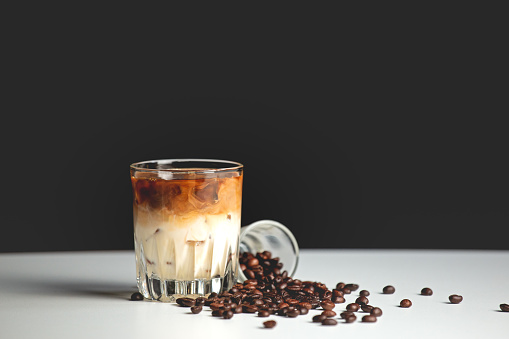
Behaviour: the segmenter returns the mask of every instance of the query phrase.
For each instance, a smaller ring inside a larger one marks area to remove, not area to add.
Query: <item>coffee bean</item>
[[[382,315],[383,314],[382,310],[378,307],[373,307],[370,312],[371,315],[378,317]]]
[[[360,306],[359,304],[355,303],[351,303],[347,305],[346,308],[348,311],[355,312],[359,310]]]
[[[258,308],[256,306],[250,305],[244,305],[242,306],[243,312],[244,313],[254,313],[258,311]]]
[[[366,290],[361,290],[359,293],[360,296],[366,296],[366,297],[370,295],[370,292]]]
[[[246,278],[251,279],[255,279],[255,274],[252,270],[248,269],[244,270],[243,272],[246,277]]]
[[[346,301],[344,297],[340,296],[333,296],[331,299],[332,302],[336,304],[340,303],[344,303]]]
[[[383,294],[391,294],[395,293],[395,289],[394,286],[390,285],[388,285],[383,288]]]
[[[212,303],[208,306],[214,311],[215,310],[223,309],[224,311],[224,304],[222,303],[214,302],[216,303]]]
[[[226,311],[224,311],[223,314],[223,318],[226,319],[231,319],[233,317],[234,313],[230,310]]]
[[[300,315],[305,315],[309,313],[309,309],[305,307],[302,307],[298,310],[300,311]]]
[[[344,318],[346,323],[350,323],[354,322],[357,318],[354,314],[352,314],[350,315],[345,318]]]
[[[411,307],[412,306],[412,302],[408,299],[402,299],[400,303],[400,307],[407,308]]]
[[[202,306],[192,306],[191,308],[191,312],[194,314],[199,314],[202,310]]]
[[[338,284],[337,282],[336,289],[340,290],[344,288],[345,287],[345,283],[341,282],[339,282]]]
[[[295,309],[294,310],[290,310],[286,313],[287,317],[294,318],[298,316],[299,314],[300,316],[300,311]]]
[[[240,305],[236,307],[235,308],[233,311],[233,312],[239,314],[237,313],[242,313],[243,311],[243,309],[241,305]]]
[[[262,310],[258,312],[258,317],[269,317],[270,313],[270,312],[266,310]]]
[[[196,302],[195,299],[184,297],[185,298],[180,298],[181,300],[181,304],[179,305],[186,307],[190,307],[195,306]]]
[[[421,295],[427,296],[431,296],[433,293],[433,291],[429,288],[426,287],[421,290]]]
[[[369,303],[368,297],[367,299],[365,296],[361,296],[357,298],[355,302],[360,305],[361,305],[365,304],[364,305]]]
[[[264,327],[267,328],[273,328],[277,325],[276,321],[272,320],[267,321],[263,322]]]
[[[327,317],[323,315],[315,315],[312,319],[313,322],[321,322],[326,319],[327,319]]]
[[[195,305],[198,306],[203,306],[205,303],[207,299],[203,297],[199,297],[195,299]]]
[[[224,312],[223,310],[213,310],[212,312],[212,316],[217,317],[222,317]]]
[[[326,319],[322,321],[322,325],[337,325],[337,321],[333,319]]]
[[[299,303],[299,306],[302,308],[307,308],[309,311],[312,307],[312,305],[310,303],[306,302],[303,302]]]
[[[362,322],[375,322],[377,321],[377,317],[372,315],[367,315],[362,317]]]
[[[342,289],[343,293],[346,294],[350,294],[351,292],[351,290],[345,287],[345,288]]]
[[[345,312],[340,313],[340,317],[344,319],[345,319],[349,316],[354,315],[353,312],[349,311],[345,311]]]
[[[323,315],[327,317],[332,317],[336,316],[336,312],[335,312],[331,310],[326,310],[322,312],[321,315]]]
[[[325,300],[321,302],[320,305],[324,310],[331,310],[335,308],[335,304],[331,301]]]
[[[454,294],[449,296],[449,299],[452,304],[459,304],[461,301],[462,303],[463,297],[459,295]]]
[[[361,309],[365,312],[366,312],[370,313],[371,311],[374,307],[370,305],[361,305]]]
[[[140,301],[144,299],[143,295],[139,292],[135,292],[131,295],[130,300],[133,301]]]
[[[500,309],[504,312],[509,312],[509,304],[500,304]]]
[[[357,284],[346,284],[345,287],[347,288],[351,291],[356,291],[359,287],[359,285]]]

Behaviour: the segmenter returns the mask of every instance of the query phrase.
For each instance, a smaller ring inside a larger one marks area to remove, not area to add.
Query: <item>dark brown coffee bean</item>
[[[286,314],[287,317],[294,318],[298,316],[299,314],[300,316],[300,311],[296,309],[292,310],[289,310]]]
[[[345,319],[349,316],[354,315],[353,312],[349,311],[345,311],[345,312],[340,313],[340,317],[344,319]]]
[[[301,308],[307,308],[309,311],[312,307],[312,305],[310,303],[306,302],[302,302],[298,304]]]
[[[360,296],[366,296],[366,297],[370,295],[370,292],[366,290],[361,290],[359,293]]]
[[[362,311],[370,313],[371,311],[374,307],[370,305],[361,305],[361,307]]]
[[[326,325],[330,326],[337,325],[337,321],[333,319],[329,319],[331,318],[327,319],[326,319],[322,321],[322,325]]]
[[[421,291],[421,295],[430,296],[434,293],[433,292],[430,288],[425,287],[427,288],[423,288]]]
[[[181,298],[181,306],[190,307],[195,306],[196,302],[195,299],[189,298]]]
[[[244,305],[242,306],[243,312],[244,313],[254,313],[258,311],[258,308],[256,306],[250,305]]]
[[[336,304],[343,303],[346,301],[344,297],[340,296],[333,296],[331,299],[332,302]]]
[[[394,286],[390,285],[388,285],[383,288],[383,294],[391,294],[395,293],[395,289]]]
[[[360,305],[365,305],[369,303],[368,297],[367,299],[365,296],[361,296],[357,298],[355,302]]]
[[[462,303],[463,297],[459,295],[454,294],[449,296],[449,299],[452,304],[459,304],[461,301]]]
[[[217,303],[212,303],[208,306],[214,311],[215,310],[224,309],[224,304],[220,303],[215,302]]]
[[[367,315],[362,317],[362,322],[375,322],[377,321],[377,317],[372,315]]]
[[[246,277],[246,278],[251,279],[255,279],[255,274],[252,270],[248,269],[244,270],[243,272]]]
[[[336,312],[335,312],[331,310],[326,310],[322,312],[321,315],[323,315],[327,317],[332,317],[336,316]]]
[[[509,312],[509,304],[500,304],[500,309],[504,312]]]
[[[403,299],[402,301],[401,299],[400,306],[404,308],[408,308],[412,306],[412,302],[408,299]]]
[[[199,297],[195,299],[195,306],[203,306],[205,303],[207,299],[203,297]]]
[[[231,319],[233,317],[234,313],[230,310],[226,311],[224,311],[223,314],[223,318],[226,319]]]
[[[223,310],[213,310],[212,312],[212,316],[217,317],[222,317],[224,312]]]
[[[273,328],[277,325],[276,321],[272,320],[267,321],[263,322],[264,327],[267,328]]]
[[[139,292],[135,292],[131,295],[130,300],[133,301],[140,301],[144,299],[143,295]]]
[[[255,266],[258,266],[259,264],[259,260],[255,258],[252,258],[248,260],[247,265],[247,266],[251,268]]]
[[[335,308],[335,304],[331,301],[325,300],[321,302],[320,305],[324,310],[331,310]]]
[[[356,291],[359,287],[359,285],[358,284],[354,284],[348,283],[350,284],[346,284],[345,287],[347,288],[351,291]]]
[[[233,312],[239,314],[237,313],[242,313],[243,311],[243,309],[241,305],[238,306],[234,308],[236,309],[232,309]]]
[[[192,306],[191,308],[191,312],[194,314],[199,314],[202,310],[202,306]]]
[[[313,322],[321,322],[326,319],[327,319],[327,317],[323,315],[315,315],[312,319]]]
[[[337,282],[336,289],[341,290],[345,287],[345,283],[341,282],[339,282],[338,284]]]
[[[370,312],[371,315],[378,317],[382,315],[383,314],[382,310],[378,307],[373,307]]]
[[[346,309],[351,312],[355,312],[359,310],[360,306],[359,304],[355,303],[351,303],[346,306]]]
[[[300,315],[305,315],[309,313],[309,309],[305,307],[302,307],[298,310],[300,311]]]
[[[269,317],[270,313],[270,312],[266,310],[262,310],[258,312],[258,317]]]
[[[345,287],[345,288],[342,289],[342,292],[345,294],[350,294],[351,292],[351,290]]]

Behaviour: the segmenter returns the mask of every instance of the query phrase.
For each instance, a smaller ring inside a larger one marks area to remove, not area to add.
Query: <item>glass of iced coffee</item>
[[[235,162],[219,160],[188,159],[146,161],[135,163],[130,166],[133,195],[134,238],[138,288],[141,294],[148,299],[171,302],[182,296],[191,297],[206,296],[213,292],[219,293],[230,288],[235,283],[238,263],[239,237],[241,222],[241,212],[243,165]]]

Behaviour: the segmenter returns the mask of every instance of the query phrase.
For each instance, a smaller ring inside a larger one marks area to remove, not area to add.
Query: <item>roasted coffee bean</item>
[[[369,303],[368,297],[367,299],[365,296],[361,296],[357,298],[355,302],[360,305],[365,305]]]
[[[340,313],[340,317],[344,319],[345,319],[349,316],[354,315],[353,312],[349,311],[345,311],[345,312]]]
[[[139,292],[135,292],[131,295],[130,300],[133,301],[140,301],[144,299],[143,295]]]
[[[362,317],[362,322],[375,322],[377,321],[377,317],[372,315],[367,315]]]
[[[347,305],[346,308],[348,311],[355,312],[359,310],[360,306],[359,304],[355,303],[351,303]]]
[[[423,288],[421,291],[421,295],[430,296],[434,293],[433,292],[430,288],[425,287],[427,288]]]
[[[327,317],[332,317],[336,316],[336,312],[335,312],[332,310],[326,310],[322,312],[321,315],[323,315]]]
[[[240,306],[235,307],[235,309],[232,309],[233,312],[239,314],[237,313],[242,313],[243,311],[243,310],[242,306],[238,305]]]
[[[223,314],[223,318],[226,319],[231,319],[233,317],[234,313],[230,310],[226,311],[224,311]]]
[[[269,317],[270,313],[269,311],[265,310],[260,310],[258,313],[258,317]]]
[[[223,303],[219,303],[215,302],[217,303],[213,303],[208,306],[214,311],[215,310],[224,309],[224,305]]]
[[[340,290],[344,288],[345,287],[345,283],[341,282],[339,282],[338,284],[337,282],[336,289]]]
[[[259,306],[259,305],[263,305],[264,303],[264,301],[260,299],[255,299],[254,301],[253,299],[252,305]]]
[[[273,328],[277,325],[276,321],[272,320],[267,321],[263,322],[264,327],[267,328]]]
[[[191,311],[193,314],[197,314],[201,312],[202,310],[202,306],[193,306],[191,307]]]
[[[224,312],[223,310],[213,310],[212,312],[212,316],[217,317],[222,317]]]
[[[344,297],[340,296],[333,296],[331,299],[332,302],[336,304],[340,303],[344,303],[346,301]]]
[[[371,311],[374,307],[370,305],[361,305],[361,307],[362,311],[370,313]]]
[[[345,318],[344,318],[346,323],[350,323],[354,322],[357,318],[356,316],[352,314],[353,315],[350,315]]]
[[[504,312],[509,312],[509,304],[507,304],[503,303],[505,304],[500,304],[500,309]]]
[[[295,309],[291,310],[289,310],[286,314],[287,317],[294,318],[298,316],[299,314],[300,316],[300,311]]]
[[[391,294],[395,293],[395,289],[394,286],[390,285],[388,285],[383,288],[383,294]]]
[[[366,297],[370,295],[370,292],[366,290],[361,290],[359,293],[360,296],[366,296]]]
[[[309,309],[305,307],[302,307],[298,310],[300,311],[300,315],[305,315],[309,313]]]
[[[251,279],[255,279],[256,275],[255,274],[252,270],[248,269],[244,270],[243,272],[246,277],[246,278]]]
[[[412,306],[412,302],[408,299],[403,299],[402,301],[401,299],[400,306],[404,308],[408,308]]]
[[[321,302],[320,305],[324,310],[331,310],[335,308],[335,304],[331,301],[329,301],[325,300]]]
[[[345,288],[342,289],[343,293],[346,294],[350,294],[351,292],[351,290],[345,287]]]
[[[243,313],[254,313],[258,311],[258,308],[256,306],[250,305],[244,305],[242,306],[243,310]]]
[[[337,321],[333,319],[329,319],[331,318],[327,319],[326,319],[322,321],[322,325],[337,325]]]
[[[195,305],[197,306],[201,306],[205,305],[205,303],[207,299],[203,297],[199,297],[195,299]]]
[[[312,306],[309,302],[302,302],[298,304],[301,308],[305,308],[309,310],[313,307]]]
[[[208,297],[209,299],[217,297],[218,294],[216,292],[212,292]]]
[[[337,289],[333,289],[332,291],[332,295],[333,297],[342,296],[340,297],[344,296],[344,295],[343,291]]]
[[[370,312],[371,315],[378,317],[382,315],[383,314],[382,310],[378,307],[373,307]]]
[[[195,306],[196,302],[195,299],[189,298],[181,298],[181,304],[179,305],[186,307],[190,307]]]
[[[462,303],[463,297],[459,295],[454,294],[449,296],[449,299],[452,304],[459,304],[461,301]]]
[[[354,284],[348,283],[350,284],[346,284],[345,287],[347,288],[351,291],[356,291],[359,287],[359,285],[358,284]]]
[[[312,319],[313,322],[321,322],[326,319],[327,319],[327,317],[323,315],[315,315]]]

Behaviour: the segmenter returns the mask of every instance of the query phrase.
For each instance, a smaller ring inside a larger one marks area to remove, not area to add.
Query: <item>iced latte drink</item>
[[[230,289],[235,282],[238,262],[239,234],[240,230],[243,166],[239,163],[217,160],[192,160],[159,160],[136,163],[131,165],[131,176],[133,195],[134,236],[138,288],[145,298],[170,302],[181,296],[195,297]]]

